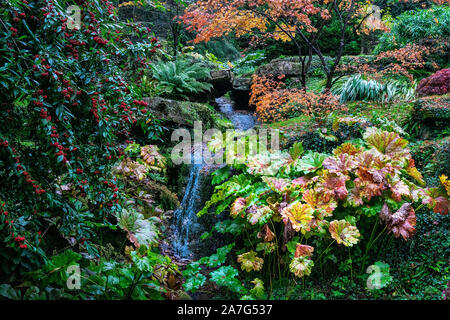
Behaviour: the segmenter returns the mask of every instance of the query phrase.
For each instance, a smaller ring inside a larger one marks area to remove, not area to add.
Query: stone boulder
[[[222,96],[229,91],[232,90],[232,84],[234,77],[233,73],[229,70],[214,70],[210,72],[211,78],[210,82],[213,86],[212,92],[215,98]]]
[[[301,64],[298,57],[292,57],[291,58],[279,59],[274,59],[269,63],[261,66],[256,69],[255,74],[261,76],[272,75],[276,76],[280,75],[284,75],[287,77],[297,77],[301,75]]]
[[[442,95],[450,93],[450,68],[446,68],[448,69],[443,69],[430,76],[426,78],[421,80],[416,90],[417,95],[420,97],[431,95]]]
[[[231,94],[237,108],[240,109],[244,109],[248,108],[250,99],[252,79],[250,78],[237,78],[233,80],[232,85],[232,89]]]
[[[207,104],[187,101],[179,101],[167,99],[159,97],[148,97],[142,99],[148,103],[148,110],[156,117],[168,121],[178,126],[187,127],[193,127],[195,121],[202,121],[204,129],[211,128],[219,128],[222,126],[221,122],[222,116],[211,106]]]

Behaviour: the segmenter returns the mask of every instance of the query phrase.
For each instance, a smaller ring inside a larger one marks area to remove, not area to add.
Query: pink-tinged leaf
[[[411,199],[412,195],[410,190],[408,186],[401,180],[398,181],[394,184],[396,185],[391,186],[392,196],[392,198],[398,202],[399,202],[402,200],[402,196],[404,196]]]
[[[370,171],[363,167],[360,167],[357,171],[357,177],[354,181],[358,192],[360,197],[365,199],[369,201],[374,197],[381,196],[383,191],[387,189],[387,185],[384,182],[384,178],[382,174],[377,171]]]
[[[314,248],[314,247],[306,245],[298,244],[297,243],[295,254],[295,258],[304,256],[305,257],[309,257],[313,254]]]
[[[387,227],[389,231],[393,233],[396,238],[402,236],[404,240],[407,240],[414,235],[415,231],[416,220],[415,211],[410,203],[406,203],[401,206],[399,210],[393,214],[387,204],[385,203],[382,208],[380,215],[380,219],[385,222]]]
[[[311,273],[312,267],[314,266],[314,262],[306,257],[302,256],[298,257],[294,257],[289,266],[290,271],[297,277],[302,277],[306,275],[309,276]]]
[[[270,228],[266,223],[263,228],[258,234],[258,238],[263,239],[264,239],[265,242],[269,242],[273,240],[275,236],[275,235],[271,230]]]
[[[335,157],[329,157],[325,159],[323,163],[323,167],[329,171],[331,173],[342,173],[346,174],[356,168],[358,164],[357,162],[353,160],[353,157],[348,155],[349,154],[342,154]]]
[[[306,176],[302,176],[302,177],[297,178],[291,181],[291,184],[293,188],[306,188],[312,181],[311,179]]]
[[[434,213],[439,213],[443,215],[447,215],[449,210],[450,205],[449,201],[448,196],[445,191],[444,191],[439,188],[426,188],[428,189],[423,189],[421,193],[423,198],[422,203],[427,205],[429,209],[433,209]]]
[[[354,207],[356,207],[360,206],[364,204],[363,200],[361,196],[361,189],[358,187],[354,187],[349,194],[347,198],[348,202]]]
[[[318,192],[323,192],[328,193],[332,195],[337,199],[342,200],[346,198],[348,194],[348,191],[346,187],[346,181],[351,177],[343,175],[332,174],[326,171],[324,171],[322,176],[318,184],[317,189]]]
[[[352,156],[357,154],[361,152],[363,150],[360,148],[358,148],[351,143],[347,142],[348,143],[345,143],[333,150],[333,154],[336,156],[343,155],[341,154],[346,154]]]
[[[237,261],[237,262],[241,264],[241,269],[246,271],[247,272],[254,271],[258,271],[262,268],[264,261],[262,258],[257,257],[257,253],[255,251],[251,251],[246,253],[245,253],[238,256]]]
[[[394,160],[398,160],[410,157],[408,148],[407,150],[408,141],[400,137],[398,133],[394,132],[383,131],[373,127],[367,129],[364,135],[364,138],[367,143],[377,151],[379,155],[383,155],[390,158]]]
[[[314,189],[309,189],[304,192],[302,199],[305,202],[314,209],[319,210],[323,209],[329,216],[334,211],[337,206],[337,203],[331,193],[324,193]]]
[[[287,191],[287,190],[290,185],[290,180],[286,179],[277,178],[269,177],[263,177],[262,179],[273,191],[281,194]]]
[[[266,223],[271,217],[273,213],[273,211],[267,206],[259,206],[261,207],[252,206],[252,207],[248,209],[247,220],[248,220],[250,224],[254,225],[258,223],[261,224]]]
[[[436,204],[433,211],[436,213],[439,213],[443,215],[447,215],[449,211],[449,203],[448,198],[441,196],[435,199]]]
[[[230,215],[234,218],[236,218],[239,214],[243,212],[246,206],[246,202],[245,198],[240,197],[236,199],[232,205],[230,211]]]

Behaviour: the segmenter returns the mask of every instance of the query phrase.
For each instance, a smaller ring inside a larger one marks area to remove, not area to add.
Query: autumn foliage
[[[421,80],[417,88],[417,93],[419,96],[434,95],[441,95],[450,92],[450,68],[446,68],[448,69],[443,69],[439,71],[427,78]]]
[[[343,110],[346,107],[339,103],[339,99],[328,91],[320,94],[295,88],[287,89],[281,79],[285,77],[281,76],[274,78],[255,75],[251,87],[252,92],[251,95],[250,103],[255,105],[258,116],[263,122],[278,121],[282,121],[294,116],[305,115],[316,117],[324,117],[331,111],[339,109]]]

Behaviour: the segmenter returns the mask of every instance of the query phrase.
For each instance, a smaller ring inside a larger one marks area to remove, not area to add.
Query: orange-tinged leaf
[[[335,220],[330,223],[329,230],[332,237],[338,244],[342,244],[345,246],[350,247],[357,243],[359,239],[360,234],[357,228],[345,220]]]
[[[281,214],[285,221],[286,224],[288,219],[291,222],[292,226],[295,231],[301,231],[304,233],[309,230],[309,223],[313,218],[313,214],[314,210],[307,204],[304,204],[300,202],[294,202],[287,207],[282,210]]]
[[[298,244],[297,243],[295,254],[294,256],[297,258],[303,256],[308,257],[312,255],[314,250],[314,247],[306,245]]]

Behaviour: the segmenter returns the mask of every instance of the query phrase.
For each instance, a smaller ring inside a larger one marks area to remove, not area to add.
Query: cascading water
[[[173,248],[176,255],[182,258],[189,258],[192,254],[192,253],[189,247],[191,242],[191,238],[195,231],[200,230],[196,213],[202,208],[199,208],[201,204],[201,197],[199,188],[201,177],[201,171],[204,167],[204,163],[197,164],[194,162],[191,166],[188,183],[186,187],[186,191],[179,208],[174,213],[174,237]]]
[[[202,201],[202,180],[204,177],[207,165],[201,157],[201,152],[194,152],[199,149],[205,146],[194,146],[194,150],[192,154],[192,161],[185,193],[180,206],[174,213],[173,234],[174,239],[172,245],[175,254],[180,258],[188,259],[193,258],[192,246],[198,241],[202,231],[202,227],[198,220],[197,214],[201,209],[204,204]],[[233,102],[224,98],[215,99],[221,112],[227,116],[233,124],[236,130],[248,130],[254,127],[256,123],[256,118],[250,111],[234,110],[234,106]]]

